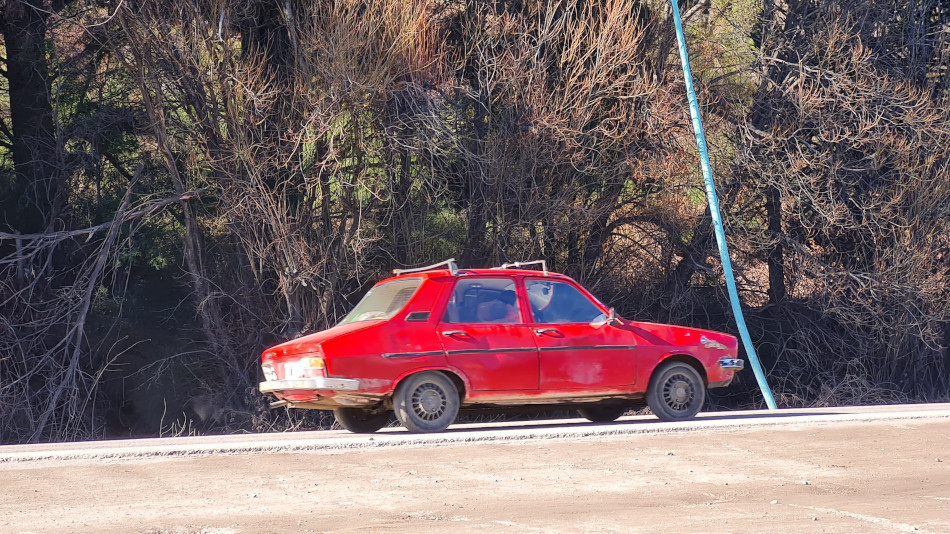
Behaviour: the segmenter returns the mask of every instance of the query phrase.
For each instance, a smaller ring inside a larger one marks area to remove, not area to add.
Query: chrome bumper
[[[276,380],[261,382],[258,389],[263,393],[290,390],[324,390],[347,391],[356,391],[359,387],[359,380],[355,379],[350,379],[320,377],[316,378]]]
[[[724,370],[733,371],[741,371],[744,367],[744,360],[737,358],[721,358],[719,361],[720,369]]]

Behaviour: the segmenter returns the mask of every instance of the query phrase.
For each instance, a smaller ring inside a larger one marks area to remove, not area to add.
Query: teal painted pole
[[[753,346],[739,301],[738,294],[726,241],[719,203],[711,168],[704,131],[702,124],[698,102],[694,89],[686,44],[677,0],[671,0],[673,16],[677,37],[692,121],[697,143],[708,202],[731,305],[745,350],[748,356],[758,384],[769,409],[774,411],[777,407],[756,352]]]

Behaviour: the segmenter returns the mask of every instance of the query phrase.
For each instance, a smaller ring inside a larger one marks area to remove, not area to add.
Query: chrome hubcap
[[[666,380],[663,390],[663,394],[664,402],[672,409],[678,411],[687,410],[695,397],[695,390],[692,383],[688,377],[682,374],[675,374]]]

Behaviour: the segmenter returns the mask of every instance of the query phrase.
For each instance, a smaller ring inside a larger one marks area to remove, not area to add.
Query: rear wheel
[[[460,401],[457,388],[447,376],[438,372],[423,372],[408,377],[397,386],[393,399],[394,413],[402,425],[412,432],[425,433],[442,431],[455,421],[460,405]]]
[[[654,414],[663,421],[682,421],[694,417],[701,409],[705,400],[706,389],[700,374],[691,366],[682,362],[669,362],[662,365],[656,370],[651,378],[647,393],[647,402]]]
[[[379,412],[373,412],[359,408],[344,407],[335,409],[334,414],[336,421],[345,429],[354,433],[373,433],[385,426],[389,420],[389,412],[385,411]]]
[[[593,422],[609,422],[614,421],[623,415],[627,411],[627,407],[623,406],[608,406],[592,406],[578,409],[578,413],[583,417]]]

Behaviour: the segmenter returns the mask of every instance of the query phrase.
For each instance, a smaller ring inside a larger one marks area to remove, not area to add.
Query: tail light
[[[264,376],[266,380],[270,381],[277,380],[278,378],[275,367],[273,363],[268,360],[261,365]]]

